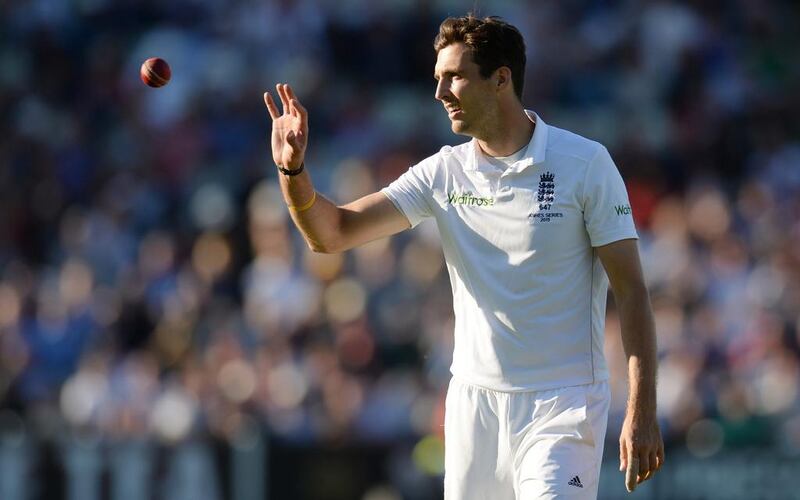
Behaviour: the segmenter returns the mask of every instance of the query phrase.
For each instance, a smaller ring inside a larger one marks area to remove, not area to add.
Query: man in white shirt
[[[651,477],[664,461],[663,445],[655,414],[656,343],[653,318],[639,260],[635,230],[625,186],[607,150],[599,143],[551,126],[521,104],[525,59],[525,43],[516,28],[496,18],[480,19],[470,16],[445,19],[433,44],[437,53],[435,98],[444,104],[454,132],[474,138],[456,147],[447,146],[416,165],[384,189],[339,207],[316,193],[303,163],[308,134],[307,113],[287,84],[276,85],[284,113],[267,92],[264,99],[273,122],[272,155],[281,172],[280,181],[292,218],[312,250],[336,253],[405,230],[430,217],[437,222],[452,286],[455,317],[455,350],[445,416],[445,495],[446,499],[596,498],[610,397],[602,348],[607,288],[610,280],[619,312],[631,390],[620,440],[620,469],[625,471],[628,491]]]

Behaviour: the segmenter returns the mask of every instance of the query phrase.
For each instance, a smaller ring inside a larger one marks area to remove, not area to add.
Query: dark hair
[[[511,69],[513,87],[516,94],[521,101],[524,82],[524,78],[526,59],[524,39],[518,29],[495,16],[486,17],[482,19],[475,17],[472,13],[462,17],[449,17],[442,22],[433,44],[437,53],[442,49],[454,43],[463,43],[470,50],[473,60],[479,67],[480,76],[487,79],[498,67],[505,66]]]

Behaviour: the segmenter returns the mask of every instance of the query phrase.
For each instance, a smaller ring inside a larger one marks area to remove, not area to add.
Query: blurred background
[[[338,256],[309,253],[287,216],[268,148],[269,120],[261,95],[277,82],[290,82],[311,114],[308,165],[319,192],[342,203],[380,188],[444,144],[460,144],[434,95],[432,40],[443,17],[470,11],[476,3],[451,0],[171,0],[4,0],[0,5],[0,474],[2,500],[59,499],[351,499],[384,500],[441,498],[443,401],[453,345],[450,289],[434,223]],[[550,124],[575,131],[607,145],[625,178],[634,211],[660,339],[659,416],[667,448],[666,468],[630,498],[791,498],[800,464],[800,50],[798,3],[789,1],[479,1],[480,14],[502,16],[523,31],[529,49],[524,102]],[[618,320],[611,300],[605,341],[614,390],[600,498],[623,497],[616,447],[627,391]],[[139,65],[149,56],[164,57],[174,76],[165,88],[151,90],[139,81]]]

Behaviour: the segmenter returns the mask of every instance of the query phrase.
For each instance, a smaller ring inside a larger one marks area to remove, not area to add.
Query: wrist
[[[294,168],[288,166],[285,168],[279,165],[277,167],[280,173],[284,175],[291,176],[295,176],[300,174],[304,169],[304,161],[299,166]]]
[[[654,398],[643,400],[644,399],[629,400],[627,404],[626,413],[628,417],[637,419],[644,418],[650,418],[656,415],[656,402]]]

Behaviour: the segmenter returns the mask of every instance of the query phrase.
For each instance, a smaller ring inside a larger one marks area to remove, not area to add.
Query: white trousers
[[[596,499],[610,402],[610,389],[606,381],[585,385],[533,392],[497,392],[463,383],[452,378],[447,393],[445,411],[445,500],[479,500]]]

